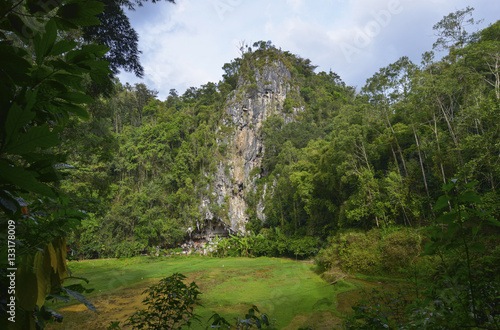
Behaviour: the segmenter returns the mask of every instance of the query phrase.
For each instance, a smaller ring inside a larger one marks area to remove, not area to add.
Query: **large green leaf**
[[[474,182],[470,182],[465,184],[465,188],[470,189],[478,185],[479,182],[477,181],[472,181]]]
[[[69,270],[66,263],[67,255],[67,247],[65,238],[61,237],[59,237],[55,239],[52,243],[55,249],[56,249],[58,261],[58,273],[62,281],[65,278],[70,276]]]
[[[71,73],[65,72],[57,72],[51,76],[51,79],[65,85],[66,87],[71,88],[78,90],[82,88],[82,83],[83,77]],[[59,59],[58,61],[50,62],[50,63],[55,65],[55,67],[59,67],[59,69],[66,70],[67,68],[72,69],[72,66],[67,64],[63,61]],[[60,64],[64,64],[64,67],[61,67]]]
[[[477,252],[483,254],[485,251],[485,247],[484,243],[480,242],[475,242],[470,245],[469,246],[469,250],[472,251]]]
[[[18,209],[18,204],[16,200],[14,200],[8,191],[2,190],[4,191],[0,191],[0,204],[2,209],[7,210],[13,213],[16,213]]]
[[[20,134],[16,140],[12,140],[5,146],[4,152],[12,154],[22,155],[33,151],[38,148],[49,148],[54,146],[59,143],[58,137],[58,133],[61,131],[61,127],[51,128],[46,124],[39,126],[31,127],[26,134]]]
[[[60,72],[62,71],[57,72],[52,75],[52,79],[56,79],[56,80],[60,81],[60,78],[55,78],[56,76],[63,75],[73,76],[74,78],[72,79],[76,80],[77,78],[81,79],[83,78],[77,75],[84,72],[81,69],[74,65],[68,63],[62,59],[61,58],[57,58],[57,59],[49,61],[48,60],[46,64],[51,66],[54,69],[67,71],[65,72]],[[64,79],[64,77],[61,78]]]
[[[26,91],[26,100],[27,104],[23,107],[20,107],[17,103],[13,103],[10,108],[8,112],[5,127],[6,140],[5,143],[8,144],[11,139],[16,139],[19,134],[19,130],[28,123],[35,117],[35,113],[31,111],[32,108],[36,101],[36,91]]]
[[[46,247],[44,252],[40,251],[39,250],[35,256],[34,263],[34,271],[37,279],[38,295],[36,304],[40,307],[44,305],[45,300],[46,296],[50,291],[50,274],[52,270],[51,268],[50,259],[51,257]]]
[[[64,53],[68,52],[75,48],[78,44],[74,41],[62,40],[54,44],[51,51],[49,55],[55,56],[56,55],[60,55]]]
[[[444,236],[443,235],[444,240],[452,240],[456,232],[460,229],[460,225],[456,223],[450,222],[447,227]]]
[[[59,92],[60,93],[67,93],[68,91],[68,87],[64,84],[58,81],[51,79],[52,80],[48,80],[43,83],[44,87],[49,88],[55,93]]]
[[[33,257],[29,255],[24,255],[21,259],[20,265],[17,270],[16,275],[16,282],[23,284],[16,286],[16,298],[18,299],[20,307],[27,311],[33,311],[37,301],[38,295],[37,280],[36,276],[32,271]]]
[[[59,30],[66,31],[74,29],[78,29],[78,26],[69,20],[59,17],[55,17],[54,19],[56,23]]]
[[[9,45],[5,43],[0,43],[0,66],[3,70],[7,72],[12,76],[18,75],[18,76],[26,74],[31,65],[22,55],[27,55],[27,52],[23,50]]]
[[[453,210],[453,211],[445,213],[438,218],[438,221],[442,223],[449,224],[450,224],[457,220],[458,216],[456,212],[456,211]]]
[[[93,79],[99,82],[102,82],[104,78],[105,79],[107,78],[108,74],[112,73],[112,71],[109,67],[109,62],[105,61],[85,61],[80,63],[91,68],[90,74]]]
[[[69,22],[78,26],[82,26],[99,25],[100,21],[95,16],[101,13],[104,9],[104,5],[102,2],[92,1],[86,1],[85,3],[77,2],[69,3],[65,5],[58,10],[57,14]]]
[[[31,76],[35,84],[37,84],[41,83],[45,81],[52,75],[54,71],[51,69],[45,66],[35,66],[31,73]]]
[[[89,310],[93,311],[97,311],[96,307],[81,294],[79,292],[73,291],[64,287],[61,287],[68,295],[84,304]]]
[[[82,51],[93,54],[95,57],[99,58],[103,56],[109,51],[109,47],[105,46],[106,45],[91,44],[90,45],[86,45],[82,47]]]
[[[34,32],[29,25],[28,25],[24,22],[22,20],[18,15],[11,13],[7,16],[12,29],[8,29],[10,30],[16,33],[16,34],[20,39],[25,41],[29,41],[29,36],[33,36]]]
[[[478,204],[482,203],[480,196],[475,192],[473,191],[467,191],[461,195],[460,196],[458,199],[458,202],[465,202],[478,203]]]
[[[439,210],[449,206],[449,202],[451,199],[449,196],[445,195],[441,195],[438,199],[435,205],[435,210]]]
[[[55,198],[57,196],[52,189],[48,186],[42,183],[37,180],[34,173],[30,171],[18,166],[14,166],[8,163],[4,160],[0,158],[0,184],[11,184],[23,190],[40,194],[49,197]]]
[[[93,103],[94,99],[90,96],[82,93],[74,92],[66,92],[68,93],[59,94],[58,97],[72,103],[80,104],[85,103]]]
[[[494,218],[492,217],[487,217],[485,220],[491,225],[495,226],[500,227],[500,222]]]
[[[39,66],[48,54],[49,54],[56,40],[57,35],[57,31],[56,24],[54,20],[49,20],[45,26],[45,32],[42,36],[36,35],[34,39],[33,39],[36,57],[36,61]]]
[[[55,6],[62,2],[62,0],[26,0],[26,6],[32,14],[42,13],[43,14],[47,13],[54,9],[54,5]]]
[[[86,45],[79,49],[68,52],[66,56],[66,60],[68,63],[77,64],[79,68],[84,68],[89,71],[93,68],[98,69],[105,70],[105,72],[109,72],[109,68],[105,67],[100,67],[98,66],[107,63],[103,61],[96,60],[104,55],[110,49],[106,46],[98,45]]]
[[[109,62],[101,61],[99,62],[104,64],[107,68],[106,71],[100,70],[94,70],[90,71],[90,75],[93,80],[98,83],[105,83],[109,78],[108,73],[111,73],[111,70],[109,68]]]
[[[477,225],[479,226],[473,226],[472,229],[472,235],[475,237],[481,228],[481,225]]]
[[[442,189],[443,191],[448,192],[452,190],[455,186],[455,184],[453,183],[446,183],[448,184],[443,184]]]

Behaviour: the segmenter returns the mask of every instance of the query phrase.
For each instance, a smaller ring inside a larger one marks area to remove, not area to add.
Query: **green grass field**
[[[105,329],[111,321],[120,321],[120,325],[137,309],[142,308],[142,291],[162,278],[177,272],[186,275],[189,282],[195,281],[202,293],[201,298],[202,306],[196,307],[196,312],[205,323],[193,328],[204,328],[209,317],[216,311],[230,321],[238,316],[242,317],[252,305],[256,305],[261,311],[276,320],[278,328],[296,329],[306,325],[321,329],[331,328],[340,323],[341,312],[338,308],[337,296],[344,291],[342,297],[346,296],[345,292],[359,289],[361,285],[355,281],[340,280],[333,285],[327,283],[316,274],[311,264],[276,258],[227,258],[189,257],[159,258],[139,257],[138,258],[107,260],[94,260],[79,262],[70,262],[69,266],[74,276],[85,277],[91,281],[87,286],[95,290],[85,296],[97,306],[98,313],[89,311],[81,304],[63,305],[59,304],[52,306],[64,315],[64,323],[50,326],[54,329]]]

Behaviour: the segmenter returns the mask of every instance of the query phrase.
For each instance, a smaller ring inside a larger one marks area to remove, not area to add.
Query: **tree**
[[[227,64],[226,62],[222,68],[223,69],[225,73],[223,75],[223,82],[229,85],[231,89],[231,90],[236,88],[237,86],[238,79],[238,75],[241,64],[241,58],[237,58]]]
[[[385,126],[392,153],[399,173],[400,169],[399,161],[401,162],[403,170],[403,176],[407,176],[407,170],[405,158],[403,155],[401,147],[389,114],[393,111],[390,106],[399,101],[397,99],[404,99],[409,91],[409,82],[414,66],[407,57],[402,57],[401,59],[385,68],[383,68],[371,78],[367,80],[367,85],[363,88],[363,92],[369,96],[369,100],[374,107],[375,111],[380,113]],[[396,155],[395,148],[399,156],[399,160]]]
[[[475,21],[472,15],[474,8],[468,6],[464,9],[449,14],[433,26],[433,29],[437,32],[438,40],[433,44],[433,48],[439,50],[449,50],[453,48],[462,48],[477,36],[473,33],[467,32],[466,27],[472,25],[479,24],[480,22]]]
[[[466,58],[467,63],[475,68],[475,69],[483,78],[487,84],[494,88],[495,95],[497,99],[500,99],[500,20],[487,28],[481,31],[479,41],[471,44],[464,49],[463,54]]]
[[[131,25],[129,20],[122,7],[126,7],[130,10],[135,10],[135,6],[141,6],[148,0],[99,0],[104,4],[105,10],[96,17],[102,22],[98,25],[86,26],[83,31],[83,38],[88,42],[95,42],[99,44],[108,46],[110,50],[103,56],[103,60],[107,60],[114,74],[117,74],[121,68],[128,72],[133,72],[138,77],[143,77],[144,71],[139,59],[141,52],[138,48],[138,35]],[[175,3],[175,0],[165,0],[171,3]],[[152,0],[155,4],[158,0]]]
[[[45,318],[54,316],[44,306],[45,297],[49,294],[67,295],[82,298],[79,294],[61,286],[68,275],[66,264],[66,246],[64,236],[85,215],[69,207],[68,198],[58,189],[58,181],[62,174],[60,169],[66,167],[64,155],[53,151],[53,147],[59,144],[59,135],[71,116],[89,118],[84,105],[93,102],[93,98],[86,94],[85,83],[89,78],[96,82],[103,82],[109,73],[108,63],[100,60],[108,50],[107,46],[79,43],[70,37],[79,33],[78,28],[100,23],[96,16],[105,9],[101,2],[79,0],[44,2],[29,0],[16,2],[7,0],[0,0],[0,110],[0,202],[2,230],[2,238],[6,242],[8,237],[14,244],[9,246],[2,244],[1,251],[2,272],[8,267],[17,267],[16,280],[24,285],[16,287],[15,299],[17,308],[15,315],[15,326],[24,329],[34,329],[36,323],[43,328]],[[7,317],[6,299],[1,298],[2,322],[12,322]],[[15,237],[6,234],[7,223],[14,227]],[[4,288],[6,277],[2,274],[2,295],[7,294]],[[7,259],[7,251],[16,258]]]

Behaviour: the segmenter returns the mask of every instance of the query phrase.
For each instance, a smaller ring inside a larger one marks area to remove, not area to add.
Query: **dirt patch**
[[[100,259],[76,259],[71,261],[76,262],[83,262],[92,261],[109,260],[115,260],[119,258],[102,258]]]
[[[148,279],[130,285],[126,287],[121,287],[114,291],[104,294],[97,294],[87,298],[97,307],[97,312],[93,312],[87,309],[84,304],[75,304],[57,309],[57,312],[64,316],[64,322],[50,325],[45,329],[62,329],[66,330],[73,329],[89,329],[98,330],[105,329],[109,326],[111,321],[119,321],[122,329],[131,329],[131,327],[125,327],[124,325],[129,317],[139,309],[144,309],[143,301],[146,296],[143,292],[152,285],[157,284],[160,279]],[[207,279],[199,281],[206,275],[204,271],[188,274],[184,282],[189,284],[193,281],[205,284]]]
[[[353,311],[352,308],[356,302],[362,299],[374,289],[385,290],[395,290],[395,287],[386,283],[378,282],[373,282],[357,279],[350,279],[349,281],[359,287],[360,289],[351,290],[339,293],[337,296],[338,305],[337,306],[337,311],[341,313],[349,313]]]
[[[46,329],[106,329],[109,325],[111,321],[119,321],[123,329],[128,329],[122,326],[130,316],[138,309],[144,308],[142,302],[145,297],[143,291],[159,280],[155,279],[153,280],[145,280],[125,288],[121,288],[119,295],[112,293],[92,296],[88,299],[97,307],[97,312],[93,312],[89,310],[82,304],[76,304],[58,309],[57,312],[62,313],[64,320],[61,324],[50,324]]]
[[[300,314],[296,315],[290,324],[283,328],[285,330],[291,330],[300,328],[308,326],[318,330],[323,329],[334,329],[339,327],[342,323],[342,319],[336,316],[332,313],[328,311],[319,311],[312,314]]]
[[[350,290],[352,291],[343,292],[337,295],[337,299],[338,303],[337,307],[337,311],[341,313],[345,313],[352,312],[352,306],[363,297],[363,291],[361,290]]]
[[[212,310],[222,315],[233,315],[235,319],[237,317],[241,317],[248,313],[249,309],[253,306],[248,304],[243,303],[239,303],[231,306],[223,306],[211,307]],[[226,316],[226,320],[231,323],[232,322],[236,320],[230,316]]]
[[[262,269],[255,271],[257,277],[262,278],[268,278],[270,276],[271,272],[272,271],[268,268],[263,268],[265,269]]]
[[[185,283],[190,283],[194,281],[197,285],[199,290],[203,293],[211,290],[215,287],[222,284],[229,278],[228,274],[224,274],[224,272],[220,271],[216,271],[212,270],[211,272],[203,271],[199,271],[186,274],[187,278],[186,277]]]

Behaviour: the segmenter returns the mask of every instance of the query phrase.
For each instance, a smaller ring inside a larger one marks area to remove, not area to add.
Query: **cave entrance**
[[[203,240],[210,241],[214,236],[223,237],[229,237],[230,234],[235,234],[235,231],[229,227],[226,223],[221,220],[213,219],[205,219],[198,222],[197,227],[191,234],[191,238],[195,240]]]

